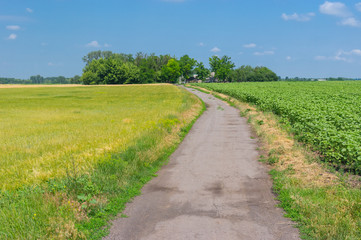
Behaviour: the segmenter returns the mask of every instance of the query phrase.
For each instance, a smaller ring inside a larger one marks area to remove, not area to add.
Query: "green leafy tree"
[[[124,83],[124,79],[122,79],[122,70],[121,72],[122,62],[118,61],[112,58],[111,58],[104,60],[98,71],[98,73],[101,79],[103,84],[120,84]]]
[[[141,66],[141,65],[144,61],[145,60],[148,58],[147,54],[146,54],[142,52],[137,52],[134,59],[134,64],[139,67]]]
[[[197,63],[196,68],[194,70],[197,75],[198,75],[198,79],[202,80],[203,81],[207,80],[206,79],[210,74],[210,73],[209,69],[205,68],[204,64],[202,63],[204,62],[199,62],[201,63]]]
[[[81,84],[82,83],[81,78],[79,75],[75,75],[74,77],[70,79],[70,83],[73,84]]]
[[[278,76],[272,71],[266,67],[256,67],[255,66],[254,73],[251,77],[249,81],[256,82],[276,81],[278,81]]]
[[[106,70],[104,65],[105,59],[101,59],[95,59],[90,62],[85,66],[83,70],[83,74],[81,78],[81,81],[86,85],[90,85],[99,84],[103,83],[103,80],[106,73]]]
[[[181,74],[185,79],[189,79],[191,77],[193,70],[197,63],[197,61],[192,58],[191,58],[187,55],[185,55],[181,57],[178,62],[179,62]]]
[[[156,63],[156,58],[158,57],[153,54],[152,53],[149,57],[145,54],[139,53],[138,52],[135,59],[135,63],[139,68],[140,73],[139,74],[139,83],[150,83],[157,82],[159,77],[157,71],[160,71],[161,67],[159,67]]]
[[[90,52],[85,56],[81,59],[88,65],[94,60],[97,60],[102,58],[105,59],[111,58],[113,55],[114,54],[110,51],[105,51],[97,50],[99,51],[94,51]]]
[[[36,84],[40,84],[44,83],[44,77],[41,76],[41,75],[37,75],[35,76],[31,76],[30,79],[31,83]]]
[[[254,68],[248,65],[246,66],[244,65],[239,68],[236,69],[231,72],[231,81],[234,82],[246,82],[253,78],[254,72]]]
[[[84,72],[81,78],[82,81],[84,85],[90,85],[99,84],[99,79],[98,75],[94,72],[90,71],[85,71],[87,72]]]
[[[231,60],[231,58],[227,56],[222,56],[224,57],[220,58],[217,56],[211,56],[213,57],[209,58],[209,63],[211,67],[212,72],[215,72],[215,77],[220,80],[224,82],[229,80],[230,74],[235,65]]]
[[[44,78],[38,75],[30,78],[29,82],[34,83],[75,83],[82,82],[85,84],[125,84],[142,83],[165,82],[175,83],[182,74],[184,78],[189,79],[193,73],[197,74],[199,79],[205,80],[209,74],[209,70],[205,68],[203,63],[198,63],[195,59],[191,58],[187,55],[182,56],[179,61],[169,55],[162,55],[156,56],[154,53],[149,55],[141,52],[137,53],[134,58],[132,54],[116,53],[109,51],[93,51],[82,59],[87,63],[84,68],[82,77],[75,77],[70,79],[60,76],[58,77]],[[243,66],[233,71],[235,65],[227,55],[221,58],[214,56],[209,59],[210,66],[216,77],[219,81],[235,81],[239,82],[248,81],[276,81],[279,79],[274,72],[265,67],[259,67],[253,68],[250,66]]]
[[[166,65],[162,67],[161,75],[161,79],[165,82],[172,83],[176,83],[178,79],[181,75],[181,72],[179,64],[175,59],[170,59]]]
[[[122,82],[125,84],[135,84],[140,83],[140,71],[138,67],[134,64],[130,62],[125,62],[121,67],[122,78]]]
[[[119,53],[116,53],[112,54],[111,58],[112,58],[119,61],[124,62],[129,62],[134,63],[134,59],[132,54],[127,54],[121,53],[117,54]]]
[[[140,72],[138,67],[134,63],[130,62],[124,62],[120,59],[110,58],[106,59],[100,58],[102,59],[94,60],[88,65],[84,68],[82,80],[84,84],[128,84],[139,83],[139,74]]]
[[[269,69],[265,67],[257,67],[253,68],[250,66],[244,66],[244,65],[232,71],[231,76],[231,80],[234,82],[258,82],[273,81],[277,81],[280,79],[279,78],[274,72]]]

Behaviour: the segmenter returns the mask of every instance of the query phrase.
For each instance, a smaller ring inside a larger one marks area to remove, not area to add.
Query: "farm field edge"
[[[0,218],[2,223],[0,227],[0,237],[7,239],[70,239],[99,239],[107,234],[108,221],[117,215],[131,198],[140,193],[141,187],[155,175],[157,170],[166,162],[169,156],[175,149],[205,107],[199,99],[182,89],[169,85],[169,87],[178,89],[181,99],[181,103],[178,107],[179,115],[171,115],[159,122],[156,127],[137,135],[130,145],[120,151],[107,152],[102,155],[91,170],[83,172],[70,168],[65,177],[56,177],[39,184],[31,184],[15,190],[5,190],[1,192],[0,205]]]
[[[333,168],[321,161],[319,155],[306,145],[299,143],[294,137],[289,126],[285,125],[280,117],[271,112],[262,110],[255,105],[238,100],[223,93],[215,91],[207,87],[207,84],[192,84],[189,86],[204,92],[212,94],[238,108],[242,117],[246,117],[254,132],[260,141],[260,161],[268,164],[273,182],[273,189],[279,201],[279,206],[285,210],[285,216],[296,222],[301,234],[301,239],[361,239],[361,180],[359,176],[337,171]]]

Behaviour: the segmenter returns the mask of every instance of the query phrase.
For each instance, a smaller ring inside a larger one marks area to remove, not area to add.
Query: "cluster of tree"
[[[0,84],[31,84],[30,80],[17,79],[13,78],[0,78]]]
[[[72,78],[67,78],[63,76],[53,77],[42,77],[41,75],[37,75],[35,76],[31,76],[30,79],[30,83],[33,84],[78,84],[82,83],[81,80],[80,76],[77,75]]]
[[[214,77],[219,80],[224,82],[232,80],[231,79],[231,74],[235,65],[231,60],[231,58],[227,56],[222,56],[224,57],[220,58],[217,56],[211,56],[213,57],[209,58],[209,64],[211,68],[211,71],[214,72]]]
[[[121,53],[119,54],[108,51],[94,51],[83,57],[83,61],[87,64],[83,70],[83,74],[81,79],[84,84],[136,84],[161,82],[172,83],[176,83],[180,77],[187,79],[191,78],[193,74],[197,74],[200,79],[205,79],[209,74],[209,70],[205,68],[202,62],[199,63],[195,60],[187,55],[185,55],[178,59],[169,55],[163,55],[157,56],[153,54],[148,55],[140,52],[135,55]]]
[[[41,75],[37,75],[35,76],[31,76],[30,79],[22,80],[24,79],[6,78],[0,78],[0,84],[82,84],[81,77],[77,75],[71,78],[65,78],[64,76],[52,77],[42,77]]]
[[[206,68],[204,64],[186,55],[183,56],[178,59],[169,55],[163,55],[147,54],[140,52],[133,56],[132,54],[116,53],[109,51],[98,51],[92,51],[82,58],[86,65],[83,70],[82,76],[75,76],[71,78],[67,78],[63,76],[53,77],[32,76],[27,80],[23,80],[11,78],[0,78],[0,84],[83,84],[87,85],[94,84],[138,84],[164,82],[165,83],[177,83],[178,81],[197,80],[209,81],[230,82],[263,81],[278,81],[277,75],[266,67],[257,67],[245,66],[235,69],[235,65],[228,56],[219,57],[214,55],[209,60],[210,69]]]
[[[235,65],[228,56],[219,57],[215,56],[209,58],[210,69],[207,69],[202,62],[198,62],[187,55],[185,55],[178,59],[169,55],[163,55],[157,56],[153,54],[148,55],[140,52],[135,55],[120,53],[120,54],[109,51],[94,51],[83,57],[83,61],[86,63],[81,80],[85,84],[136,84],[162,82],[169,83],[175,83],[181,80],[190,80],[195,74],[197,79],[205,81],[213,71],[214,75],[214,80],[223,82],[268,81],[275,81],[279,80],[278,76],[266,67],[259,67],[243,66],[234,70]]]
[[[230,76],[229,77],[231,82],[259,82],[274,81],[278,81],[279,77],[272,71],[266,67],[257,67],[253,68],[253,67],[247,65],[247,66],[244,65],[230,72]]]
[[[228,56],[224,56],[220,59],[218,56],[214,56],[209,59],[209,62],[211,69],[215,74],[215,78],[221,81],[226,82],[257,82],[274,81],[278,81],[279,77],[275,73],[269,69],[265,67],[258,67],[252,68],[254,67],[244,65],[234,70],[235,65]]]

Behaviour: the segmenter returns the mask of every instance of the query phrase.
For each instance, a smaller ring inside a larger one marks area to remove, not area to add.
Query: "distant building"
[[[210,75],[210,77],[206,78],[206,81],[204,82],[208,83],[217,82],[217,79],[215,77],[215,72],[211,72]]]

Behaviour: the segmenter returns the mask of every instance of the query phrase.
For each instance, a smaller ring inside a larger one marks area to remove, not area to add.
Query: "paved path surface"
[[[124,212],[129,218],[120,218],[114,221],[109,236],[104,239],[181,240],[189,239],[214,240],[252,239],[259,240],[286,240],[299,239],[298,230],[294,228],[291,221],[283,217],[283,211],[275,207],[276,202],[271,191],[272,184],[265,167],[257,161],[258,155],[256,141],[251,139],[250,131],[245,119],[241,118],[238,111],[212,96],[194,90],[190,90],[201,98],[207,105],[207,110],[198,120],[180,146],[171,157],[169,164],[160,170],[157,177],[150,181],[142,190],[142,195],[137,197],[129,204]]]

